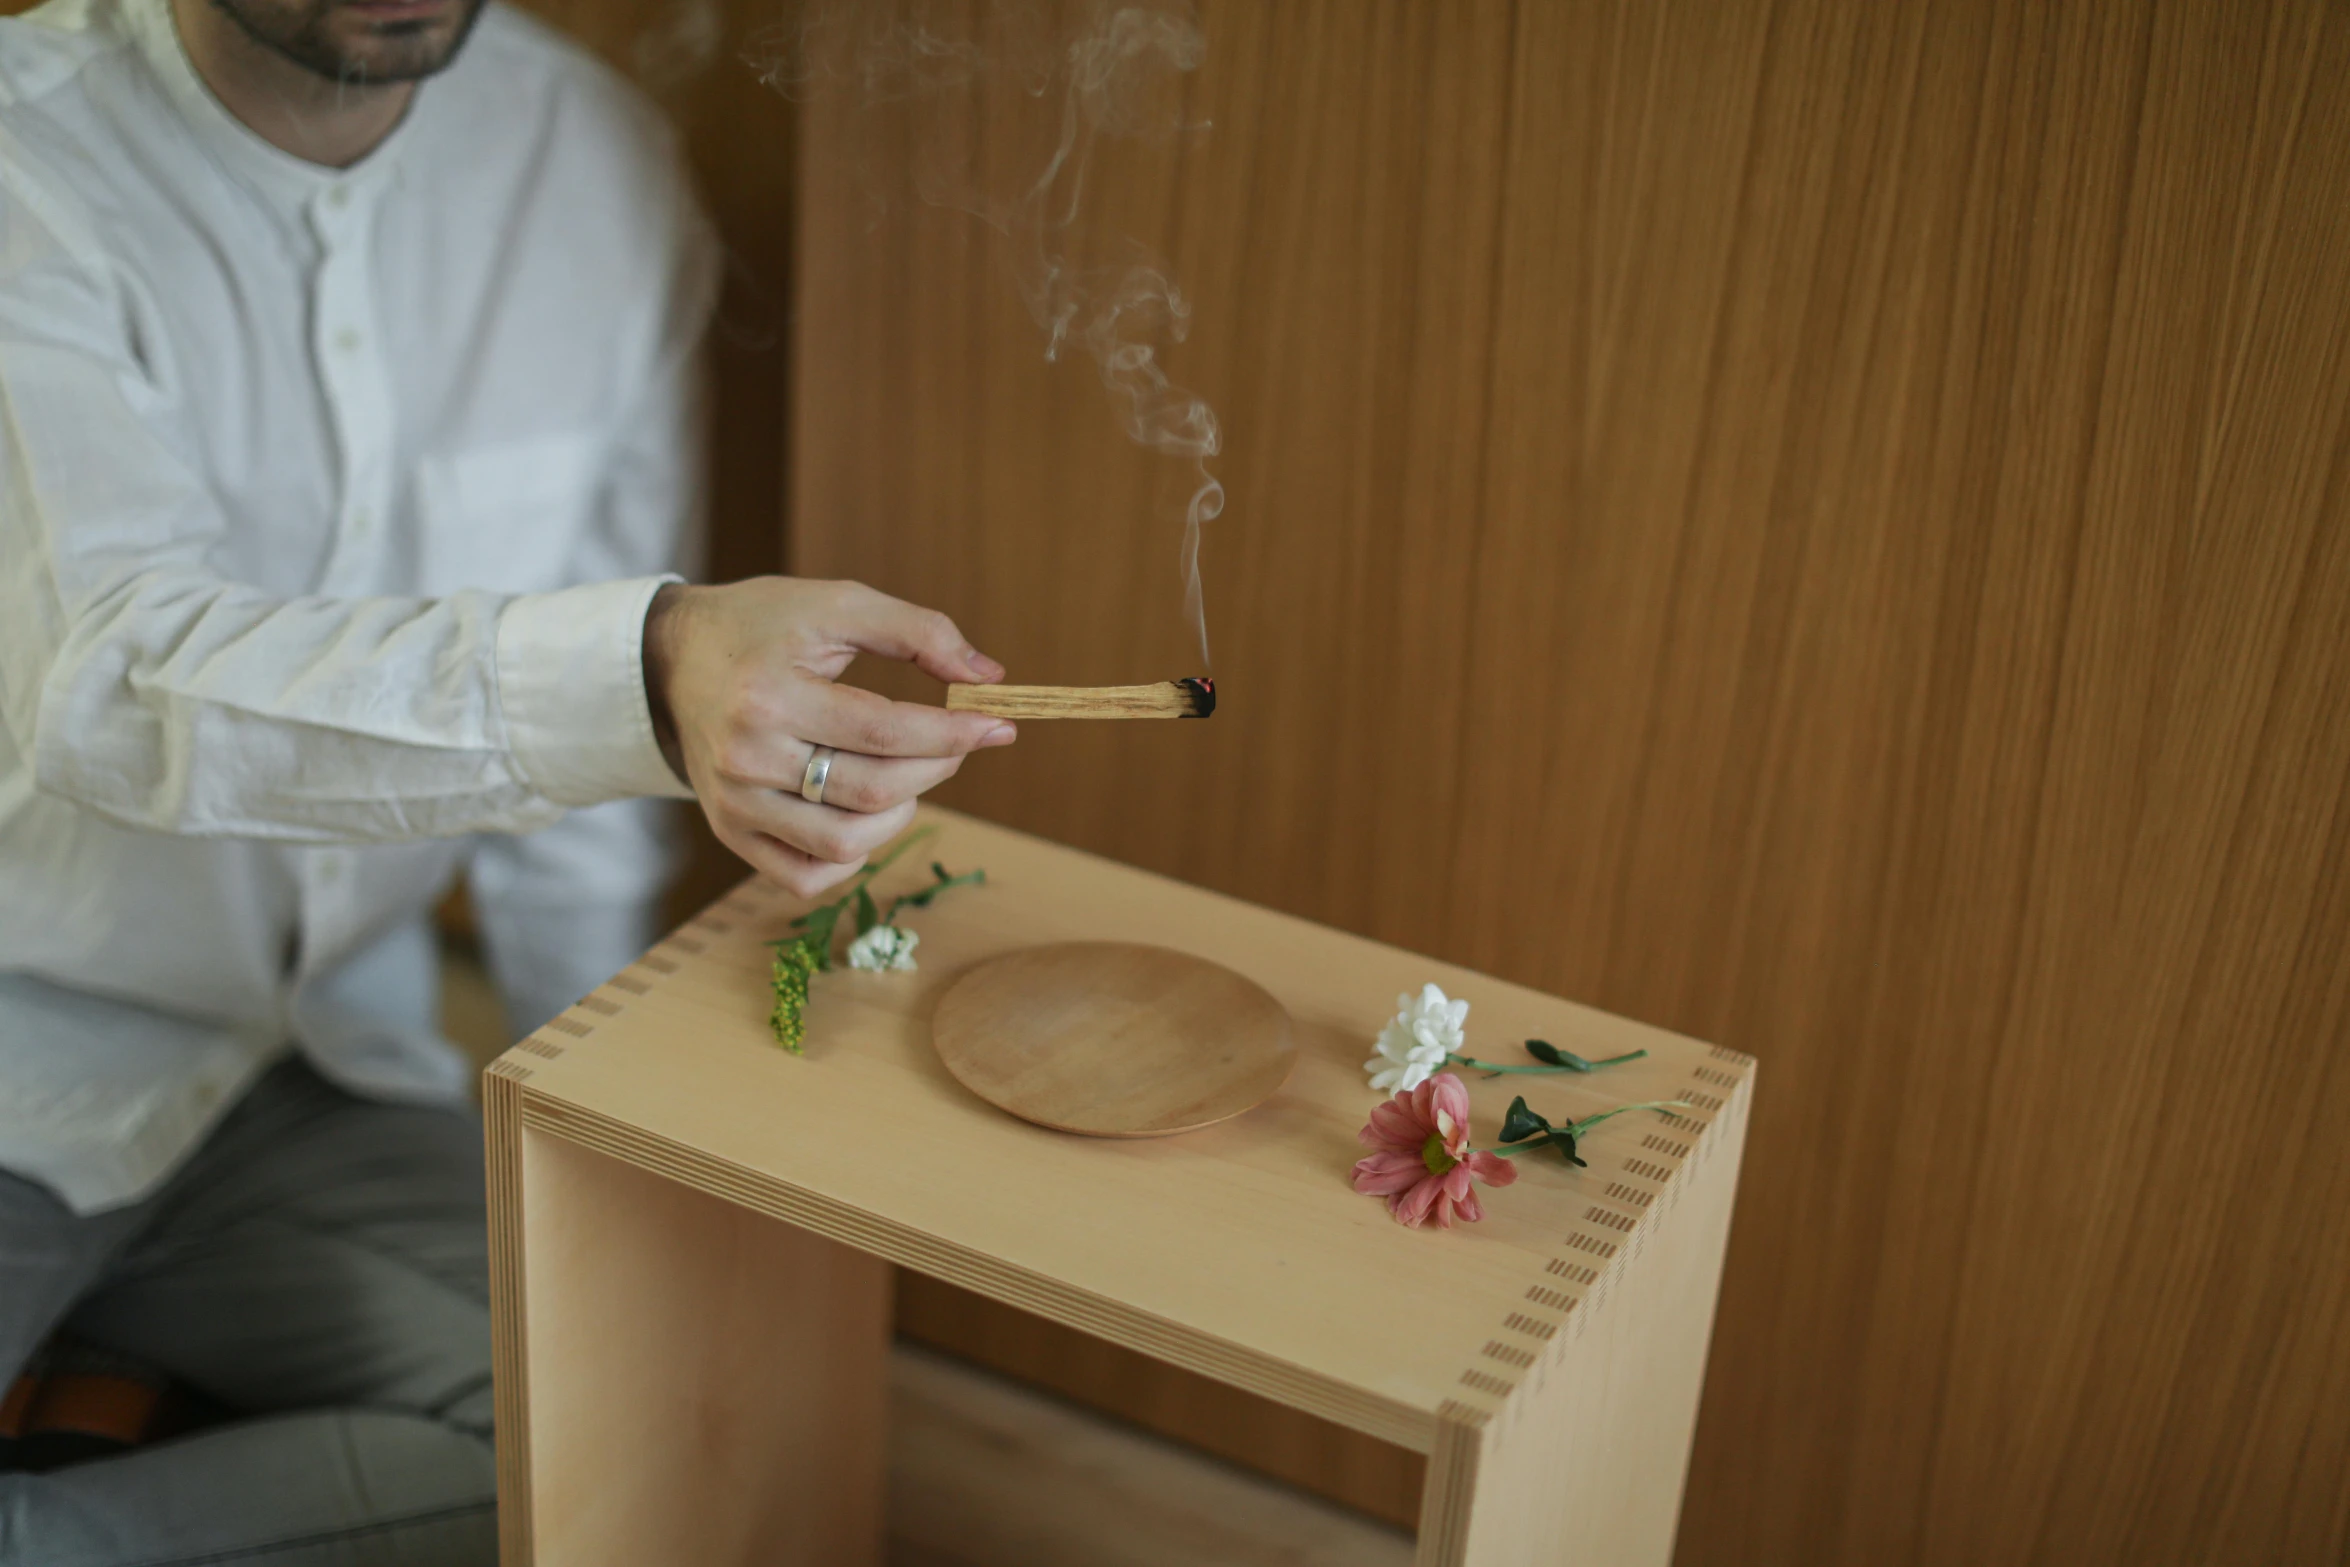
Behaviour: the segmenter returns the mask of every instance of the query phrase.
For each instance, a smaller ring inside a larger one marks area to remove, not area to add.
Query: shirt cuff
[[[533,788],[558,805],[575,808],[631,797],[691,797],[692,791],[672,772],[656,741],[643,681],[642,642],[644,622],[654,592],[677,577],[661,576],[600,583],[513,598],[499,616],[496,650],[497,678],[510,752]]]

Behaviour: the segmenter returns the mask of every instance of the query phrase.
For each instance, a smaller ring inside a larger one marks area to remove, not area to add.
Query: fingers
[[[822,805],[863,814],[884,811],[913,799],[954,775],[962,765],[962,756],[939,758],[880,758],[836,751],[822,791]]]
[[[912,662],[940,681],[990,683],[1002,679],[1004,668],[972,647],[949,617],[940,612],[916,606],[855,583],[840,584],[842,599],[835,629],[842,639],[862,650]]]
[[[1018,732],[1008,721],[985,714],[950,712],[943,708],[893,701],[866,690],[808,679],[794,692],[791,732],[803,740],[870,757],[956,757],[977,749],[1012,743]]]
[[[790,792],[722,781],[704,805],[722,841],[769,879],[799,897],[813,897],[853,875],[877,846],[892,839],[911,821],[916,797],[960,768],[961,758],[872,758],[839,753],[827,778],[823,804],[812,804]]]
[[[738,834],[721,832],[720,839],[757,872],[796,897],[812,899],[849,878],[861,868],[862,860],[839,865],[821,860],[778,840],[758,833]]]
[[[775,791],[730,787],[722,805],[735,831],[762,836],[829,865],[857,864],[903,832],[913,819],[916,805],[911,800],[871,813],[815,804]]]
[[[913,820],[915,807],[911,801],[881,812],[861,813],[816,805],[771,791],[728,786],[722,799],[703,802],[720,839],[756,869],[797,896],[810,897],[842,881],[859,869],[873,851],[899,836]]]
[[[658,686],[688,775],[719,838],[774,882],[807,897],[837,884],[911,820],[913,798],[953,774],[964,754],[1017,739],[1013,724],[990,715],[898,702],[833,682],[860,651],[909,660],[944,682],[1000,681],[1004,669],[972,648],[949,618],[854,584],[761,577],[748,582],[672,593],[667,617],[647,619],[647,681]],[[821,806],[798,798],[800,781],[816,744],[838,752]]]
[[[1008,721],[982,714],[957,713],[913,703],[900,703],[811,676],[795,675],[757,702],[745,702],[730,719],[725,739],[709,756],[710,765],[724,778],[737,783],[796,793],[813,744],[870,760],[909,757],[943,760],[959,758],[975,749],[1012,743],[1018,732]],[[877,808],[862,802],[854,808]]]

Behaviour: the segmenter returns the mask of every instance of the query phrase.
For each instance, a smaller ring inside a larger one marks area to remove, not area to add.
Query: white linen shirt
[[[607,803],[684,792],[655,746],[640,671],[642,617],[695,530],[695,353],[715,288],[714,250],[658,118],[616,76],[539,24],[492,4],[450,70],[422,84],[393,136],[353,169],[312,166],[265,143],[220,106],[187,62],[164,0],[57,0],[0,26],[0,1167],[43,1182],[84,1213],[150,1192],[271,1058],[294,1044],[334,1081],[374,1097],[458,1100],[469,1074],[438,1032],[430,906],[466,863],[514,1026],[532,1027],[641,951],[666,859],[657,806]]]

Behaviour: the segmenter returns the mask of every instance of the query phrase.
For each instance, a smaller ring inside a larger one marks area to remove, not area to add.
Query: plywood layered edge
[[[526,1318],[521,1191],[522,1093],[530,1071],[510,1053],[489,1065],[484,1075],[483,1096],[488,1196],[496,1467],[501,1561],[513,1565],[532,1561],[528,1400],[528,1364],[523,1337]]]
[[[1756,1061],[1737,1051],[1711,1045],[1679,1093],[1688,1109],[1619,1119],[1604,1136],[1638,1144],[1562,1235],[1555,1251],[1527,1275],[1521,1301],[1499,1317],[1485,1346],[1460,1372],[1455,1392],[1432,1411],[1382,1397],[976,1251],[532,1089],[529,1056],[553,1061],[651,993],[739,920],[765,912],[768,895],[745,882],[492,1064],[486,1086],[493,1190],[518,1199],[522,1130],[565,1140],[719,1199],[1288,1406],[1431,1456],[1421,1515],[1419,1561],[1432,1566],[1470,1561],[1470,1530],[1492,1437],[1504,1433],[1566,1362],[1638,1258],[1673,1232],[1675,1216],[1694,1191],[1712,1193],[1726,1214],[1752,1098]],[[507,1561],[529,1561],[527,1389],[520,1338],[524,1283],[512,1200],[493,1202],[493,1294],[497,1304],[501,1495],[525,1501],[501,1511]],[[1718,1253],[1700,1313],[1709,1328]]]
[[[1520,1387],[1537,1384],[1605,1304],[1632,1261],[1658,1240],[1712,1158],[1744,1126],[1752,1094],[1754,1059],[1721,1047],[1710,1047],[1713,1060],[1701,1068],[1684,1096],[1694,1100],[1691,1111],[1656,1114],[1650,1129],[1621,1118],[1610,1129],[1619,1136],[1641,1131],[1642,1156],[1585,1207],[1555,1253],[1528,1283],[1524,1305],[1504,1317],[1477,1361],[1462,1372],[1460,1389],[1446,1406],[1464,1422],[1479,1423],[1504,1415]]]
[[[1690,1107],[1617,1128],[1639,1131],[1640,1151],[1587,1206],[1525,1290],[1524,1304],[1506,1314],[1476,1360],[1462,1371],[1459,1390],[1441,1406],[1422,1504],[1418,1561],[1425,1567],[1448,1567],[1472,1558],[1472,1518],[1481,1501],[1489,1501],[1488,1448],[1537,1405],[1552,1377],[1561,1375],[1637,1260],[1653,1247],[1682,1240],[1675,1219],[1696,1194],[1714,1222],[1726,1230],[1753,1095],[1754,1057],[1712,1045],[1682,1093]],[[1720,1278],[1721,1241],[1697,1236],[1698,1251],[1710,1253],[1710,1265],[1700,1267],[1702,1297],[1673,1303],[1685,1320],[1679,1353],[1696,1359],[1686,1386],[1690,1408],[1638,1412],[1661,1422],[1671,1451],[1641,1474],[1650,1483],[1670,1479],[1676,1499],[1686,1471],[1694,1411]]]

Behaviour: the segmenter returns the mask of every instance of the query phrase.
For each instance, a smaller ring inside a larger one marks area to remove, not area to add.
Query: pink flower
[[[1356,1192],[1387,1197],[1392,1217],[1409,1227],[1449,1227],[1455,1217],[1475,1223],[1485,1216],[1471,1185],[1474,1179],[1496,1187],[1510,1185],[1519,1173],[1510,1161],[1496,1154],[1468,1149],[1470,1103],[1464,1083],[1453,1073],[1443,1073],[1377,1106],[1357,1139],[1376,1151],[1354,1165],[1352,1177]]]

